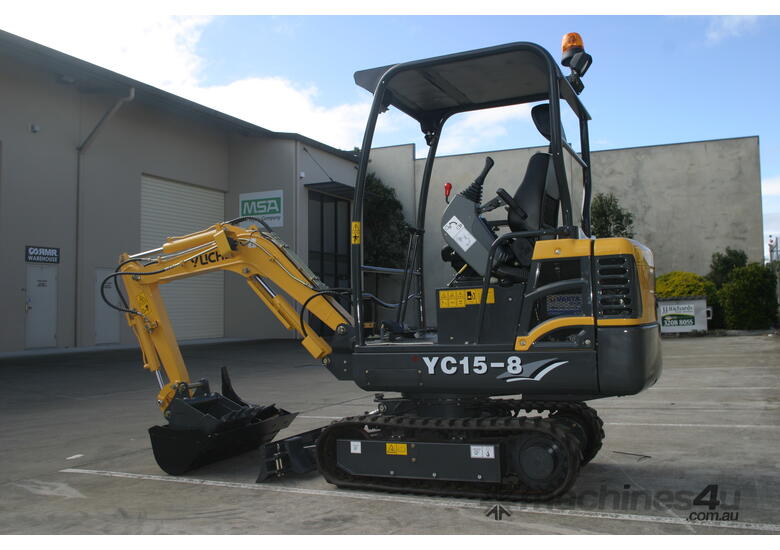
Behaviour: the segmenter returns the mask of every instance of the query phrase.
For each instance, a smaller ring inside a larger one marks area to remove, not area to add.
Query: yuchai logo
[[[275,190],[261,192],[242,194],[238,197],[240,202],[239,207],[240,216],[251,216],[260,218],[271,227],[283,227],[283,190]]]

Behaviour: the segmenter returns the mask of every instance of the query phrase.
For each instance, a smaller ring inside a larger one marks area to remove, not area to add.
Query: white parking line
[[[732,428],[735,429],[757,429],[780,430],[780,425],[768,425],[714,424],[697,424],[675,423],[652,423],[630,422],[605,422],[605,426],[624,426],[647,427],[666,427],[689,428],[714,429]],[[301,415],[297,418],[306,419],[333,420],[337,420],[344,417],[330,416],[307,416]]]
[[[253,484],[219,481],[182,477],[139,474],[99,470],[67,468],[59,471],[63,473],[80,474],[185,484],[251,490],[345,498],[365,500],[395,502],[447,508],[463,508],[484,510],[487,506],[484,502],[463,501],[456,499],[445,499],[438,497],[419,497],[397,496],[378,493],[368,493],[356,491],[324,490],[284,487],[265,484]],[[677,517],[651,516],[647,515],[562,509],[550,507],[512,504],[503,506],[511,512],[554,515],[580,518],[631,521],[688,526],[725,528],[771,532],[780,532],[780,525],[774,524],[727,521],[710,521],[706,522],[690,521]]]
[[[713,429],[722,429],[726,428],[739,429],[760,429],[779,430],[780,426],[776,425],[751,425],[729,424],[694,424],[672,423],[645,423],[623,422],[606,422],[605,425],[610,426],[662,427],[690,428]]]
[[[770,369],[777,370],[777,366],[773,365],[742,365],[720,366],[678,366],[670,366],[664,367],[667,372],[675,372],[681,370],[696,370],[701,371],[717,369],[726,369],[730,371],[738,372],[745,369]],[[664,357],[664,359],[671,359],[668,357]]]
[[[768,390],[777,391],[779,388],[775,386],[763,386],[741,387],[730,387],[726,386],[714,387],[688,386],[690,387],[678,386],[654,386],[653,389],[657,391],[660,390],[684,390],[688,391],[697,390]]]

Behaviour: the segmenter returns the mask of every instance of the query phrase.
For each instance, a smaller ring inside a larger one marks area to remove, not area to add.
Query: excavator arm
[[[156,373],[163,369],[169,381],[161,386],[158,402],[162,410],[166,410],[180,383],[190,383],[189,376],[160,292],[160,286],[181,279],[219,270],[231,271],[243,277],[248,285],[285,328],[301,334],[303,347],[317,360],[331,354],[331,346],[307,324],[299,313],[283,295],[274,292],[267,282],[271,282],[333,330],[342,325],[353,325],[352,318],[332,296],[336,293],[324,285],[319,279],[270,229],[262,232],[256,225],[245,229],[230,223],[219,223],[202,231],[181,237],[170,237],[161,248],[131,256],[124,254],[118,271],[127,293],[126,317],[139,342],[144,358],[144,368]]]
[[[125,313],[128,322],[140,344],[145,368],[155,373],[160,387],[157,403],[170,423],[164,427],[156,426],[149,429],[157,462],[167,472],[177,474],[203,464],[254,448],[273,438],[278,430],[289,425],[295,415],[274,406],[261,407],[243,402],[232,389],[227,372],[223,369],[223,395],[211,393],[206,380],[192,384],[160,292],[160,286],[181,279],[219,270],[231,271],[243,277],[251,289],[286,329],[299,332],[303,347],[316,359],[322,359],[332,352],[330,345],[303,320],[306,310],[332,329],[344,331],[353,325],[353,318],[334,297],[346,290],[329,289],[266,224],[254,218],[238,218],[186,236],[168,238],[160,248],[132,255],[122,254],[117,271],[105,279],[120,279],[127,294],[126,299],[115,285],[122,306],[114,304],[102,295],[109,305]],[[301,306],[299,313],[281,292],[275,292],[269,282]],[[251,219],[259,223],[246,228],[235,224]]]

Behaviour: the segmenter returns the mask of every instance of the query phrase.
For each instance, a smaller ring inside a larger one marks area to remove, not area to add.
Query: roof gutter
[[[134,100],[135,96],[135,87],[130,87],[127,96],[119,98],[111,108],[107,111],[104,114],[90,133],[77,148],[77,150],[80,154],[84,152],[89,145],[106,122],[120,109],[123,104]]]

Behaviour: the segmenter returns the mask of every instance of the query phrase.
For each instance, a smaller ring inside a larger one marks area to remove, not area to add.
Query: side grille
[[[618,255],[614,256],[595,256],[594,276],[595,306],[597,317],[606,319],[613,318],[635,318],[640,316],[641,310],[634,258],[629,255]]]

